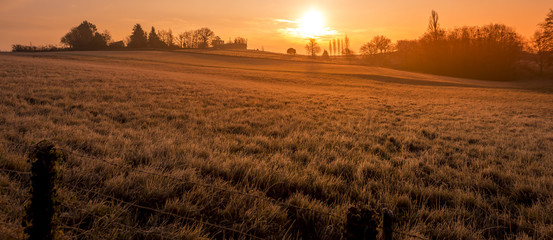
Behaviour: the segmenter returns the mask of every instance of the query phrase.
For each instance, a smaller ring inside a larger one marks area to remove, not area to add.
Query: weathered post
[[[52,143],[44,140],[34,145],[29,156],[29,161],[31,164],[31,189],[30,187],[31,199],[30,203],[26,207],[26,215],[23,224],[25,231],[31,240],[47,240],[54,239],[56,231],[56,227],[54,221],[55,210],[57,205],[57,195],[55,185],[60,176],[57,170],[56,165],[65,159],[65,155],[60,149],[56,149]]]
[[[347,220],[345,228],[345,238],[349,240],[376,240],[378,233],[377,228],[378,224],[377,217],[377,212],[372,209],[365,208],[361,207],[351,207],[348,211],[347,216]]]
[[[393,232],[394,216],[391,210],[384,208],[382,211],[383,231],[383,239],[386,240],[392,240],[393,238]]]

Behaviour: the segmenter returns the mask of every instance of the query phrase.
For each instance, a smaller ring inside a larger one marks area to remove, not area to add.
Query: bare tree
[[[342,49],[342,54],[346,56],[350,56],[353,55],[353,51],[350,48],[350,41],[347,35],[345,35],[344,42],[344,46],[345,44],[343,51]]]
[[[374,55],[378,53],[378,48],[377,48],[375,43],[371,41],[372,42],[367,42],[366,44],[362,45],[362,47],[360,49],[361,54],[366,56],[369,55]]]
[[[184,48],[195,48],[195,35],[194,31],[187,31],[183,33],[182,34],[184,38]]]
[[[105,41],[108,45],[113,42],[111,34],[108,30],[104,30],[104,31],[101,35]]]
[[[321,51],[321,49],[316,41],[316,39],[312,38],[311,38],[306,46],[305,46],[307,53],[313,57]]]
[[[553,11],[551,8],[548,13],[544,22],[539,25],[539,29],[536,31],[532,40],[533,46],[538,56],[538,64],[540,68],[540,75],[543,74],[544,68],[548,66],[553,64]]]
[[[237,37],[234,39],[234,43],[237,44],[247,44],[247,39],[246,39],[242,37]]]
[[[384,53],[390,51],[392,47],[392,40],[384,36],[379,35],[381,36],[376,36],[368,43],[362,46],[366,47],[361,49],[362,52],[376,54],[375,50],[376,51],[380,51],[380,53]]]
[[[214,32],[210,29],[206,27],[203,28],[201,28],[195,31],[195,35],[197,36],[199,41],[198,46],[200,48],[205,48],[209,47],[209,40],[215,36]]]
[[[186,40],[185,32],[184,32],[177,34],[176,41],[177,43],[180,48],[184,48],[185,44],[185,38]]]
[[[431,37],[431,39],[435,41],[441,39],[444,35],[445,31],[441,30],[439,22],[439,17],[438,13],[434,10],[432,10],[430,18],[429,17],[428,31]]]
[[[545,59],[547,54],[546,51],[546,42],[543,31],[540,29],[535,32],[533,37],[531,41],[532,46],[535,51],[536,55],[537,53],[538,58],[537,62],[539,66],[539,74],[542,75],[545,64]]]
[[[215,48],[217,48],[222,45],[224,45],[224,41],[218,36],[216,36],[212,38],[211,42],[211,46]]]
[[[164,43],[164,45],[170,48],[173,46],[174,46],[174,37],[171,29],[167,30],[162,30],[158,31],[158,35],[160,40]]]

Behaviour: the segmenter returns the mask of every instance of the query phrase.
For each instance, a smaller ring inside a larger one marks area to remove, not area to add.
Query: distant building
[[[212,44],[213,48],[219,48],[219,46],[224,45],[224,40],[218,39],[214,39],[213,41],[212,39]]]
[[[115,42],[109,43],[109,48],[125,48],[125,45],[123,41],[119,41]]]
[[[243,38],[239,37],[236,37],[232,43],[229,39],[229,43],[225,43],[224,40],[218,39],[212,41],[212,44],[213,48],[218,49],[247,49],[247,40]]]

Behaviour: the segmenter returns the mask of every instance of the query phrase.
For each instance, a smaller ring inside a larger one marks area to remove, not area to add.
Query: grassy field
[[[398,231],[435,239],[553,239],[553,89],[550,83],[530,82],[492,82],[436,76],[372,67],[258,58],[189,52],[123,51],[119,52],[0,53],[0,168],[29,172],[25,154],[31,144],[46,138],[73,153],[62,166],[64,186],[59,189],[60,210],[58,218],[61,239],[149,239],[248,238],[212,226],[139,209],[71,188],[76,186],[137,204],[216,224],[268,239],[340,239],[343,235],[347,211],[352,206],[370,206],[376,209],[389,208],[396,214]],[[24,238],[21,222],[28,197],[28,182],[10,173],[0,173],[0,239]],[[333,214],[337,217],[286,207],[279,203],[291,204]],[[185,181],[180,181],[144,172],[154,172]],[[217,187],[187,184],[186,180]]]

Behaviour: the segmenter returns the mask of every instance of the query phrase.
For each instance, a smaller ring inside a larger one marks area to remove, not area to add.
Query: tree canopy
[[[296,54],[296,50],[293,48],[288,48],[287,50],[287,54],[291,55],[295,55]]]
[[[101,35],[97,30],[95,25],[85,20],[78,26],[73,28],[66,34],[61,39],[61,43],[62,43],[68,46],[72,49],[79,50],[91,50],[102,49],[107,47],[107,42],[112,38],[110,37],[108,31]]]
[[[196,34],[199,40],[198,48],[207,48],[209,45],[209,41],[215,36],[214,32],[210,29],[206,27],[204,27],[195,31]]]

